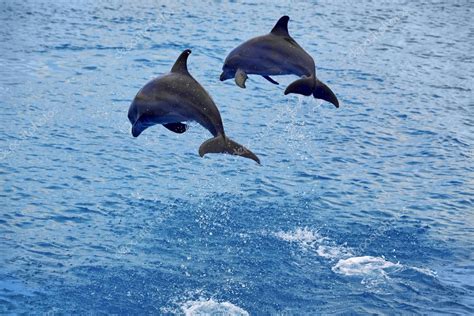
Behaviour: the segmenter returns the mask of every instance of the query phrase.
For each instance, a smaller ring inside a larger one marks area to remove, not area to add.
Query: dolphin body
[[[128,113],[128,117],[132,125],[132,136],[137,137],[148,127],[159,124],[176,133],[184,133],[187,129],[186,121],[195,121],[208,130],[214,137],[204,142],[199,149],[199,154],[202,158],[206,153],[225,153],[245,157],[253,160],[260,164],[259,158],[248,149],[232,140],[225,135],[221,116],[217,107],[212,99],[205,89],[192,77],[187,68],[187,60],[192,50],[184,50],[176,61],[170,72],[150,81],[138,92],[130,106]]]
[[[236,84],[241,88],[245,88],[245,82],[249,74],[253,74],[260,75],[274,84],[279,84],[269,76],[275,75],[286,75],[293,74],[302,77],[289,85],[285,90],[284,94],[294,93],[308,96],[312,94],[314,98],[326,100],[339,108],[339,103],[337,98],[327,85],[317,79],[316,74],[315,63],[313,59],[288,33],[288,26],[289,16],[283,16],[278,21],[269,34],[253,38],[245,42],[230,52],[225,60],[220,80],[224,81],[235,77]]]

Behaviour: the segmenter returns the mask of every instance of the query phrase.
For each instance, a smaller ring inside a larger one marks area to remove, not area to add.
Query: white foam
[[[186,316],[191,316],[197,315],[202,316],[206,315],[233,316],[249,316],[249,313],[243,309],[229,302],[219,302],[209,299],[210,300],[190,301],[186,302],[181,308]]]
[[[395,268],[400,268],[403,266],[401,264],[388,261],[383,258],[379,257],[365,256],[359,257],[353,257],[339,260],[336,265],[331,268],[333,272],[349,276],[354,276],[381,275],[379,274],[385,275],[386,270],[391,270]]]
[[[434,271],[430,269],[426,268],[409,267],[412,269],[418,272],[426,275],[432,277],[436,278],[437,277],[437,273]]]

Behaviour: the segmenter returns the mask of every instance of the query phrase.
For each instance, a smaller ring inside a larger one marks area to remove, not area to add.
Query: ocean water
[[[474,314],[474,107],[473,96],[474,6],[472,1],[318,1],[311,4],[291,1],[204,2],[196,1],[0,1],[0,313],[79,314],[289,315],[340,314]],[[192,49],[188,70],[212,95],[221,112],[227,134],[256,153],[262,161],[261,166],[247,159],[225,155],[198,156],[197,149],[211,135],[196,123],[181,136],[155,125],[135,140],[131,135],[126,111],[139,88],[152,78],[169,71],[176,57],[186,48]],[[244,40],[269,32],[280,15],[290,15],[289,33],[316,59],[318,77],[329,85],[341,101],[340,109],[312,98],[282,93],[295,76],[278,77],[279,87],[260,77],[250,76],[245,91],[230,81],[218,81],[225,55]]]

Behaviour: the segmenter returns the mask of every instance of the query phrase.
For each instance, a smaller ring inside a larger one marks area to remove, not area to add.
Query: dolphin
[[[289,85],[285,90],[284,94],[294,93],[308,96],[312,94],[315,98],[327,101],[339,108],[339,103],[337,98],[330,88],[316,77],[315,63],[313,59],[288,33],[288,26],[289,16],[283,16],[278,21],[269,34],[253,38],[245,42],[231,51],[225,60],[220,78],[223,81],[234,78],[237,85],[242,88],[245,88],[245,82],[250,74],[260,75],[272,83],[279,84],[269,76],[293,74],[302,77]]]
[[[208,130],[214,137],[204,142],[199,149],[199,154],[202,158],[206,153],[223,153],[236,155],[251,159],[260,164],[259,158],[249,150],[226,136],[219,110],[206,90],[192,77],[187,68],[187,60],[192,51],[188,49],[182,52],[169,72],[150,81],[140,89],[130,106],[128,113],[128,118],[132,125],[132,136],[137,137],[147,128],[160,123],[169,130],[181,134],[187,130],[187,126],[184,122],[195,121]]]

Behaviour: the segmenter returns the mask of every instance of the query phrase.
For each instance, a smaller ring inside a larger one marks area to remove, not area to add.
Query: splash
[[[208,315],[238,316],[248,316],[249,313],[243,309],[229,302],[217,302],[212,299],[208,299],[210,300],[190,301],[183,303],[182,310],[186,316],[197,315],[201,316]]]
[[[274,234],[274,236],[285,241],[295,243],[304,248],[314,250],[316,254],[323,258],[332,260],[337,259],[344,257],[352,256],[351,250],[347,247],[343,245],[338,245],[333,241],[328,238],[321,235],[317,232],[315,232],[306,227],[304,228],[298,228],[293,231],[285,232],[281,231]]]
[[[392,272],[398,268],[402,268],[401,264],[388,261],[381,257],[365,256],[361,256],[359,257],[352,257],[345,259],[340,260],[332,267],[332,271],[336,273],[341,274],[348,276],[382,276],[386,275],[386,272]]]
[[[320,236],[317,232],[314,232],[305,227],[306,228],[298,228],[294,231],[286,232],[281,231],[273,234],[278,238],[288,242],[295,242],[299,244],[304,247],[312,247],[315,243],[323,241],[324,237]]]
[[[352,255],[352,252],[346,247],[345,246],[332,244],[333,245],[319,245],[317,249],[316,248],[316,253],[321,257],[332,260],[335,259]]]
[[[315,254],[333,263],[331,270],[335,273],[347,276],[357,276],[362,277],[362,283],[369,285],[375,285],[380,281],[387,279],[390,273],[410,269],[427,276],[436,277],[436,272],[428,269],[406,266],[386,260],[384,257],[364,256],[357,256],[354,250],[344,244],[338,244],[334,241],[306,227],[304,228],[297,228],[292,231],[282,231],[272,234],[276,237],[287,242],[295,243],[304,249],[314,251]]]

